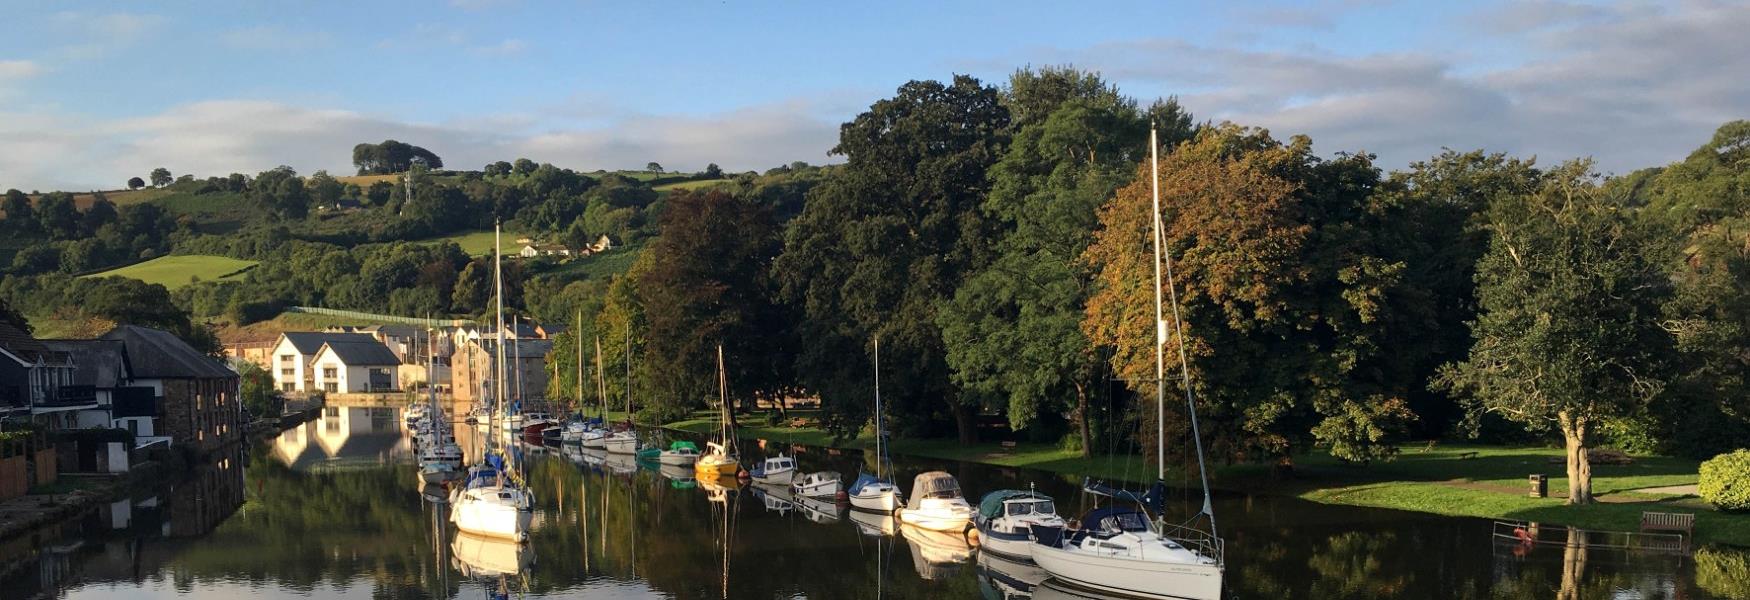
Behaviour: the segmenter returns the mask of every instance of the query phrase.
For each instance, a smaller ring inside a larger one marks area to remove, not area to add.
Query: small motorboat
[[[427,464],[444,464],[454,468],[459,468],[462,464],[464,457],[462,447],[453,441],[441,444],[433,442],[423,444],[419,457],[419,461],[422,465]]]
[[[764,459],[760,464],[755,466],[750,472],[750,477],[755,483],[788,486],[793,482],[796,469],[796,462],[794,458],[783,454],[778,455]]]
[[[974,511],[963,495],[956,479],[951,475],[941,470],[917,474],[908,504],[897,511],[897,515],[902,522],[926,530],[961,532],[969,528]]]
[[[525,437],[531,437],[539,439],[543,431],[557,425],[557,421],[553,420],[544,413],[535,412],[525,415],[520,429]]]
[[[420,479],[427,484],[441,484],[459,478],[463,473],[454,465],[444,462],[428,462],[421,465]]]
[[[822,471],[810,473],[791,484],[793,493],[798,496],[814,498],[836,498],[841,492],[841,483],[840,476],[837,472]]]
[[[689,441],[674,441],[669,448],[660,452],[658,461],[661,465],[670,466],[691,466],[700,458],[700,453],[696,445]]]
[[[990,492],[981,499],[974,522],[978,531],[981,553],[997,554],[1012,561],[1032,563],[1032,526],[1063,527],[1066,522],[1056,513],[1053,498],[1036,492],[1010,489]]]

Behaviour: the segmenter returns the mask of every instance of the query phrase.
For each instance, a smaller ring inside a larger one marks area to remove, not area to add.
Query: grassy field
[[[1290,495],[1321,503],[1387,508],[1455,516],[1525,520],[1603,530],[1636,531],[1642,511],[1695,513],[1697,541],[1750,546],[1750,515],[1720,513],[1694,497],[1649,494],[1632,490],[1697,483],[1698,461],[1667,457],[1637,457],[1630,465],[1594,465],[1593,489],[1600,501],[1590,506],[1563,505],[1567,484],[1563,465],[1549,462],[1564,456],[1560,448],[1442,444],[1431,447],[1407,447],[1395,461],[1364,466],[1346,465],[1319,451],[1297,457],[1294,475],[1283,477],[1261,464],[1216,465],[1212,470],[1212,486],[1236,492]],[[1012,450],[989,444],[962,446],[952,440],[895,439],[891,446],[894,453],[1034,469],[1072,475],[1138,482],[1153,479],[1154,468],[1137,455],[1081,457],[1078,452],[1049,444],[1018,443]],[[873,445],[870,431],[839,443],[817,428],[768,425],[761,414],[740,417],[738,431],[741,436],[812,445],[859,449]],[[668,424],[667,428],[703,434],[717,430],[715,413],[701,412],[688,419]],[[1534,473],[1549,475],[1550,498],[1530,498],[1527,477]],[[1186,475],[1182,468],[1169,469],[1168,481],[1183,481]],[[792,411],[793,418],[807,418],[808,411]]]
[[[199,255],[173,255],[158,258],[125,267],[88,275],[85,277],[129,277],[149,283],[161,284],[170,289],[175,289],[188,284],[195,278],[205,281],[220,280],[235,276],[257,264],[253,261],[240,260],[221,256]]]
[[[456,234],[437,238],[430,238],[419,241],[431,243],[439,243],[447,241],[456,242],[464,252],[472,256],[487,256],[491,254],[494,233],[488,230]],[[506,231],[502,235],[502,240],[500,246],[500,252],[506,255],[515,255],[524,245],[515,241],[528,235]]]
[[[635,246],[612,249],[602,253],[586,257],[578,257],[557,264],[539,274],[545,277],[551,277],[568,280],[583,279],[599,279],[626,273],[640,253],[642,246]]]
[[[227,323],[218,326],[216,333],[222,342],[229,343],[252,341],[267,341],[275,339],[284,331],[315,331],[334,326],[363,326],[392,324],[387,322],[379,322],[363,319],[304,313],[295,313],[285,312],[272,319],[242,326]]]
[[[355,184],[363,188],[367,188],[377,182],[387,182],[393,184],[399,184],[404,174],[395,174],[367,175],[336,176],[335,179],[342,184]]]
[[[653,189],[660,192],[675,190],[695,190],[709,188],[727,184],[732,181],[728,179],[713,179],[707,180],[684,181],[669,183],[655,186]]]

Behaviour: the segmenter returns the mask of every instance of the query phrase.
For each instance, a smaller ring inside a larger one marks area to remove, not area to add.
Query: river
[[[397,408],[338,408],[262,444],[239,449],[197,469],[188,480],[106,506],[25,539],[0,541],[0,598],[136,599],[141,598],[815,598],[1088,598],[1043,580],[1038,570],[979,554],[962,536],[927,533],[830,504],[804,503],[753,488],[723,488],[630,460],[567,449],[522,447],[537,506],[531,541],[521,546],[458,534],[445,518],[447,505],[422,493]],[[1496,540],[1491,521],[1317,504],[1286,497],[1219,495],[1215,506],[1227,545],[1226,598],[1644,598],[1677,599],[1750,598],[1750,551],[1710,546],[1685,557],[1638,554],[1605,548],[1552,545],[1527,548]],[[921,470],[952,472],[972,498],[995,489],[1032,487],[1056,497],[1063,513],[1074,514],[1087,506],[1075,479],[1045,472],[895,456],[902,486]],[[863,465],[862,453],[795,447],[804,470],[837,470],[850,480]],[[1184,510],[1196,499],[1175,496],[1173,509]],[[759,456],[759,442],[747,441],[744,457]]]

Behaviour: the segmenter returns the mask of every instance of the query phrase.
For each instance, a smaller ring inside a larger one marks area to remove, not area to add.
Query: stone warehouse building
[[[122,324],[104,335],[100,339],[122,341],[132,378],[131,386],[151,388],[155,407],[153,431],[160,436],[169,436],[175,444],[187,446],[205,455],[242,439],[244,432],[239,391],[240,377],[217,359],[202,354],[168,331]]]

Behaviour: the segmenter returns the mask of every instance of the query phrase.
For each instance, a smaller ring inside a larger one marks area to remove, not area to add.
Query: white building
[[[310,332],[284,332],[271,352],[272,372],[276,387],[283,392],[313,392],[321,389],[315,382],[315,371],[311,368],[316,355],[324,344],[331,342],[352,343],[378,343],[371,335],[362,333]]]
[[[370,340],[365,342],[342,341],[331,341],[323,344],[314,357],[311,367],[315,373],[314,383],[317,389],[329,393],[354,393],[395,391],[399,389],[397,370],[400,364],[399,358],[380,342]]]

